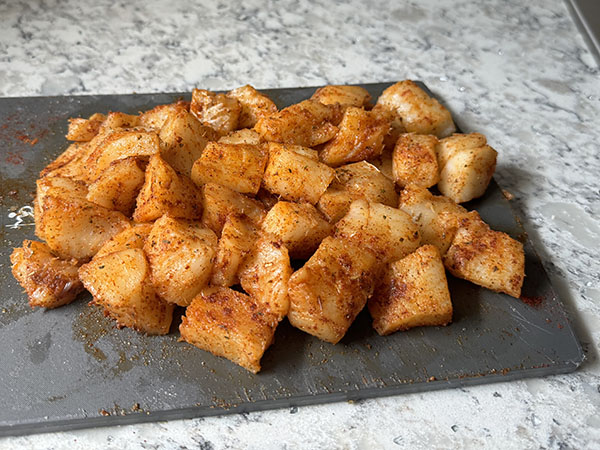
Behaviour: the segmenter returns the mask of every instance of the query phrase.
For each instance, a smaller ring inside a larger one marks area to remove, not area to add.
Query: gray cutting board
[[[224,359],[220,359],[177,340],[177,332],[163,337],[146,337],[127,329],[118,330],[97,308],[88,306],[89,295],[84,295],[72,304],[52,311],[30,310],[23,291],[10,274],[9,253],[25,239],[34,239],[33,220],[24,206],[31,205],[38,172],[66,148],[67,118],[114,110],[133,113],[189,95],[176,93],[97,96],[79,96],[0,99],[0,236],[2,241],[0,252],[0,435],[19,434],[250,411],[398,394],[569,372],[577,369],[584,356],[563,309],[532,246],[526,241],[526,274],[524,295],[537,298],[537,306],[450,277],[449,281],[455,312],[451,326],[415,329],[380,338],[371,328],[368,313],[363,311],[339,345],[331,346],[293,328],[285,321],[277,328],[275,343],[264,355],[262,372],[256,376]],[[521,240],[527,239],[495,181],[483,198],[470,204],[493,227]],[[280,108],[309,97],[315,88],[266,90]],[[375,99],[389,83],[365,85]]]

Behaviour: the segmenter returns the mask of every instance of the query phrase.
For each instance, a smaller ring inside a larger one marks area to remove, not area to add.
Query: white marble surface
[[[464,130],[482,132],[500,153],[496,180],[515,195],[515,205],[560,294],[574,314],[577,331],[588,357],[579,371],[568,375],[364,401],[222,417],[0,439],[0,448],[128,449],[133,448],[459,448],[600,448],[600,364],[596,355],[600,340],[600,191],[600,73],[561,0],[524,2],[493,0],[482,2],[432,0],[410,3],[349,1],[335,4],[329,1],[237,2],[204,2],[193,6],[175,1],[117,2],[98,0],[91,3],[46,1],[0,2],[0,96],[183,91],[196,86],[221,90],[249,82],[259,88],[418,79],[443,96]]]

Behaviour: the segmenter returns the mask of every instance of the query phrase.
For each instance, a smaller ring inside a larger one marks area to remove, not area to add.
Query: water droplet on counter
[[[443,82],[449,81],[447,80],[449,79],[445,76],[441,76],[440,78],[439,76],[439,80]]]
[[[535,426],[539,426],[541,424],[541,420],[534,414],[532,414],[531,419],[533,425]]]
[[[595,100],[595,97],[593,95],[589,95],[587,98],[589,99],[587,100],[593,100],[591,101]]]
[[[461,92],[464,92],[466,88],[463,86],[461,86],[457,89]]]
[[[498,55],[502,56],[503,54],[503,50],[499,49],[497,53],[498,53]]]

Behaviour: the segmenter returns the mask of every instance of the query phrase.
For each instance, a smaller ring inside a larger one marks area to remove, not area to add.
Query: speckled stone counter
[[[561,0],[479,2],[430,0],[412,3],[300,1],[268,2],[207,2],[190,7],[186,2],[115,2],[99,0],[84,6],[83,2],[0,2],[0,96],[125,93],[191,90],[195,87],[226,90],[249,82],[259,88],[419,79],[443,97],[463,130],[482,132],[500,153],[496,180],[515,196],[513,202],[558,292],[572,314],[574,325],[587,355],[581,370],[569,375],[347,403],[257,413],[0,439],[0,448],[116,448],[349,448],[353,449],[490,447],[495,448],[600,448],[600,363],[596,355],[600,340],[600,149],[600,73]]]

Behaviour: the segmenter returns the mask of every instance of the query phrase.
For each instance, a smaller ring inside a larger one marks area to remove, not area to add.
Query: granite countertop
[[[513,202],[559,294],[573,315],[574,326],[586,352],[586,360],[577,372],[567,375],[363,401],[246,414],[0,439],[1,449],[40,448],[282,448],[418,448],[494,447],[513,448],[591,448],[600,446],[600,363],[596,354],[600,341],[600,260],[597,256],[600,240],[600,153],[600,73],[561,0],[527,2],[492,0],[485,2],[430,0],[411,3],[302,1],[264,2],[206,2],[191,7],[185,2],[115,2],[100,0],[85,5],[81,2],[0,2],[0,96],[13,96],[188,91],[195,87],[226,89],[249,83],[259,88],[388,81],[409,78],[422,80],[445,100],[463,131],[482,131],[500,154],[495,179],[515,196]]]

